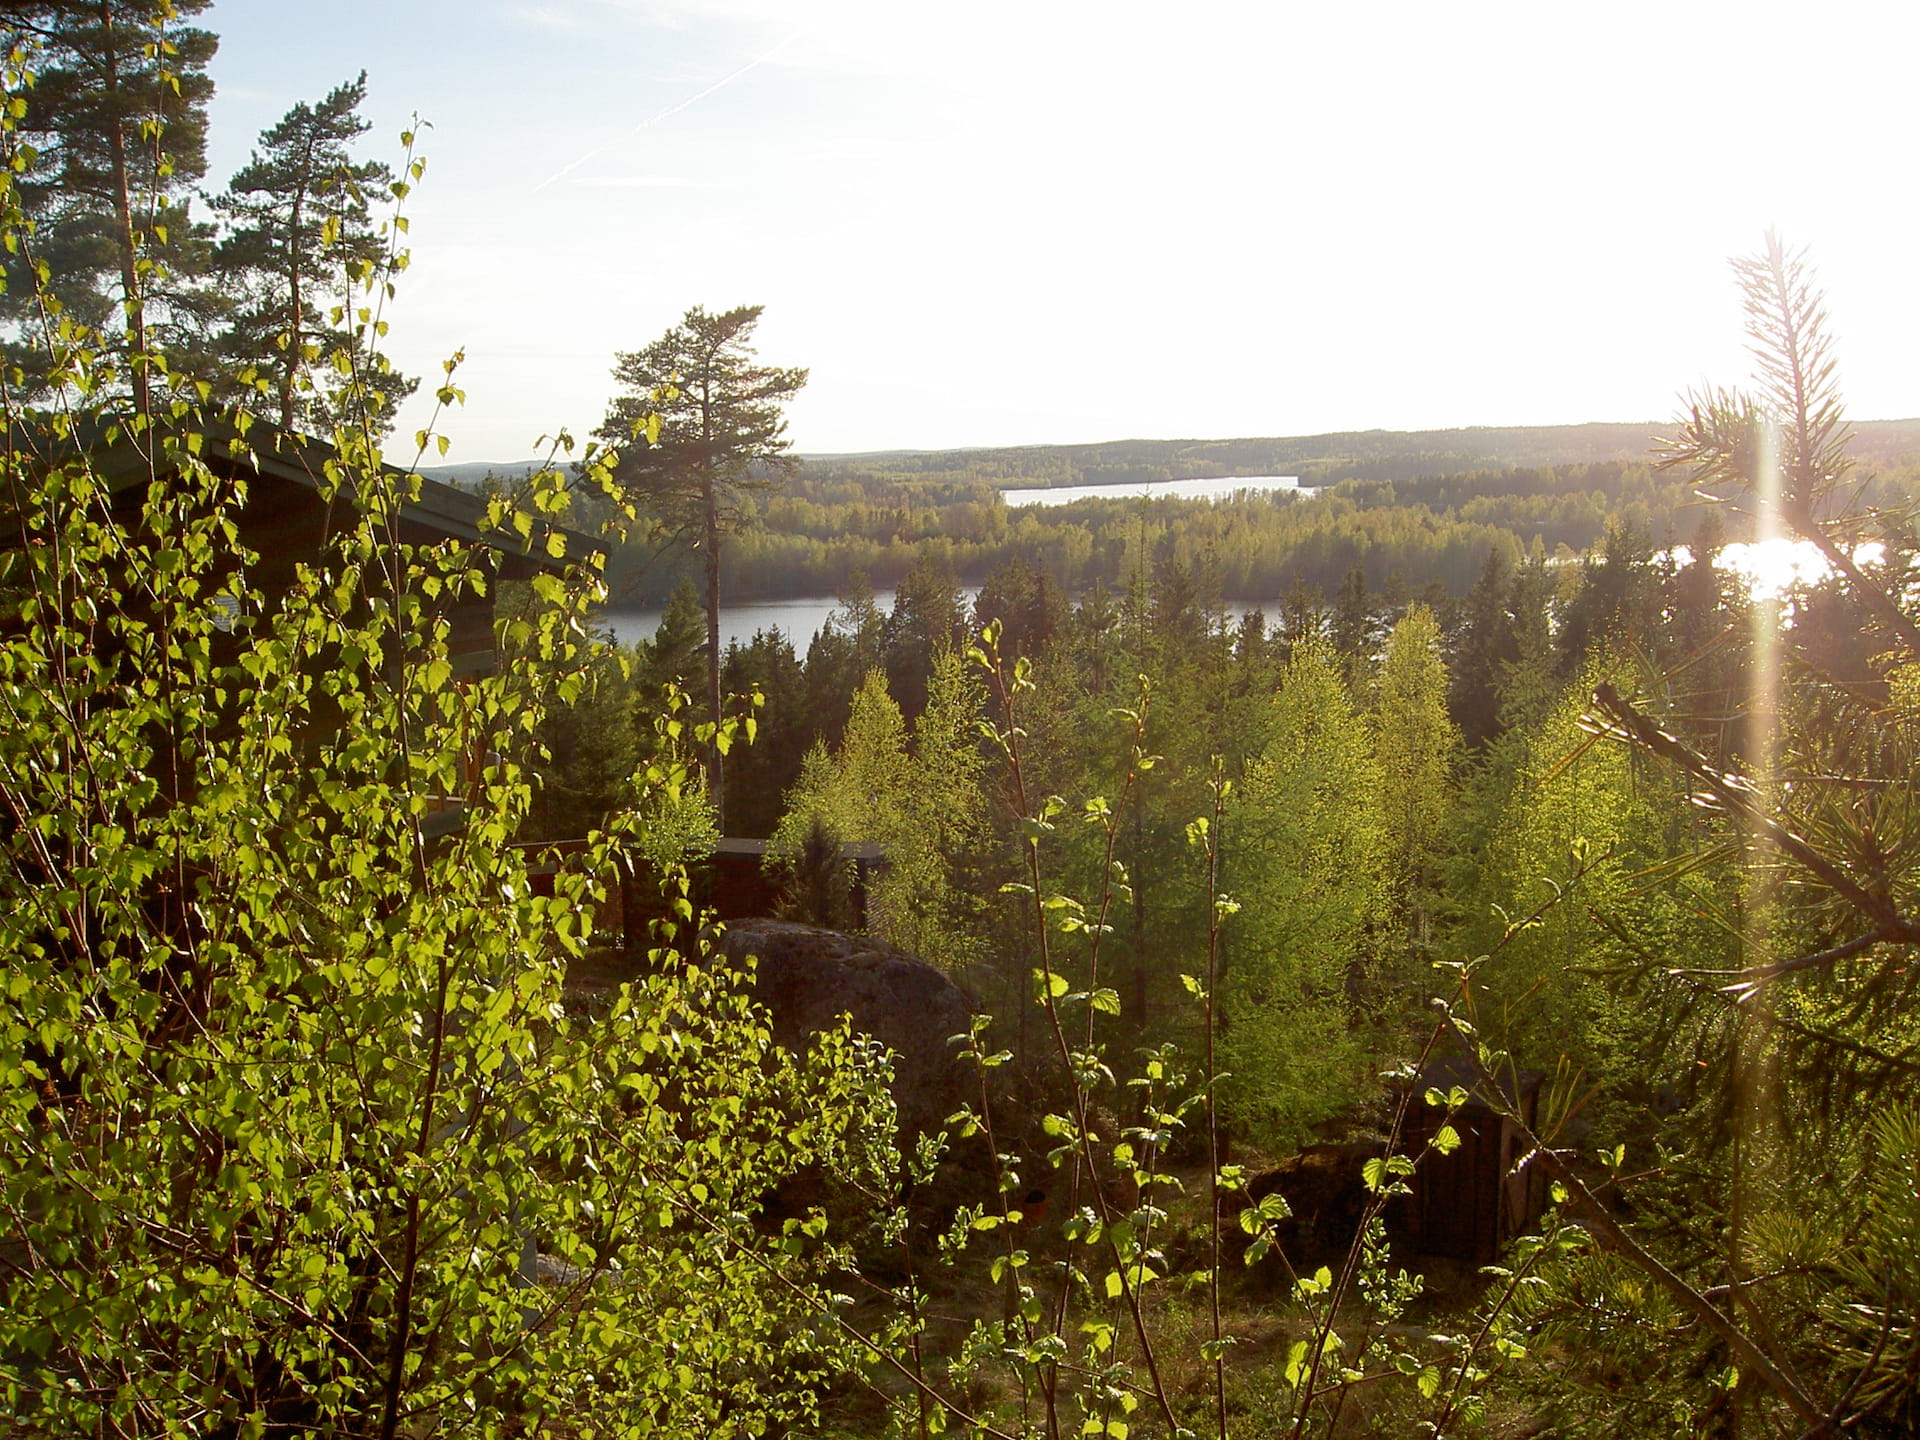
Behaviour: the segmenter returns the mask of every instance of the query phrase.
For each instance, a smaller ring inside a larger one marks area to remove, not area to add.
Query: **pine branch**
[[[1766,811],[1756,790],[1745,777],[1718,769],[1697,752],[1661,728],[1618,694],[1610,682],[1602,682],[1593,695],[1594,706],[1604,718],[1599,723],[1603,730],[1673,764],[1698,783],[1721,808],[1742,821],[1817,878],[1874,924],[1874,942],[1920,943],[1920,923],[1902,914],[1889,898],[1875,894],[1861,885],[1841,866],[1821,855],[1814,847]],[[1846,957],[1835,953],[1830,960]]]
[[[1527,1151],[1567,1193],[1597,1238],[1649,1278],[1683,1309],[1719,1338],[1807,1427],[1808,1437],[1839,1436],[1839,1427],[1820,1407],[1794,1370],[1768,1355],[1733,1318],[1636,1241],[1577,1176],[1562,1155],[1544,1144],[1512,1105],[1499,1105]],[[1483,1061],[1475,1039],[1455,1024],[1455,1033],[1476,1074],[1478,1091],[1496,1103],[1503,1091]]]

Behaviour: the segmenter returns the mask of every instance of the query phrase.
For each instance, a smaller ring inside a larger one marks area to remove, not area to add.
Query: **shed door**
[[[1431,1151],[1421,1160],[1415,1182],[1420,1215],[1422,1247],[1426,1253],[1477,1263],[1490,1263],[1497,1251],[1501,1195],[1500,1120],[1487,1112],[1477,1110],[1458,1113],[1451,1121],[1462,1142],[1450,1156]]]

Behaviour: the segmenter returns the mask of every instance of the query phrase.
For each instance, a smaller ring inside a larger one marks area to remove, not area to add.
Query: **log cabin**
[[[196,416],[190,426],[158,421],[145,430],[108,420],[13,425],[5,436],[11,475],[31,474],[82,461],[105,490],[105,514],[128,536],[138,533],[151,487],[178,472],[182,449],[195,455],[236,500],[233,565],[223,578],[216,564],[210,603],[239,612],[241,595],[252,594],[267,615],[297,582],[299,567],[322,561],[334,539],[354,524],[366,501],[352,467],[342,466],[329,443],[264,424]],[[453,544],[466,549],[489,578],[483,592],[432,601],[447,624],[452,684],[464,684],[495,669],[497,581],[524,581],[586,559],[602,542],[539,517],[525,516],[521,525],[489,525],[489,498],[391,466],[381,467],[400,503],[385,528],[391,544],[401,547]],[[0,552],[40,543],[30,526],[0,493]],[[425,828],[442,834],[458,825],[461,808],[458,797],[437,797]],[[325,706],[316,706],[316,727],[329,725]]]

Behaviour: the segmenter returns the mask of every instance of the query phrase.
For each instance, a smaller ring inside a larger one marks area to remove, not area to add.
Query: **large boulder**
[[[951,1037],[967,1032],[974,1009],[968,996],[941,972],[886,942],[786,921],[750,919],[732,922],[725,938],[726,955],[738,965],[755,956],[755,997],[770,1013],[774,1040],[790,1050],[804,1049],[813,1034],[838,1026],[843,1015],[851,1015],[854,1032],[871,1036],[894,1052],[893,1093],[898,1106],[902,1139],[943,1128],[948,1117],[975,1096],[974,1071],[957,1057]]]

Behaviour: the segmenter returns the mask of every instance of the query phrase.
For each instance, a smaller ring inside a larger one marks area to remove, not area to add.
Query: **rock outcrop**
[[[893,1094],[899,1110],[902,1138],[942,1128],[948,1117],[975,1095],[972,1069],[956,1057],[951,1037],[967,1031],[974,1010],[968,996],[937,969],[882,941],[786,921],[751,919],[733,922],[725,937],[725,954],[737,964],[756,956],[755,997],[770,1013],[774,1039],[787,1049],[802,1050],[813,1034],[838,1026],[841,1015],[851,1015],[854,1032],[872,1036],[894,1052]]]

